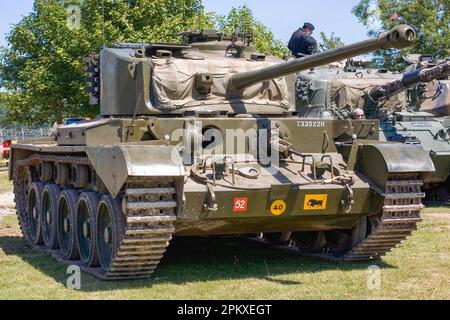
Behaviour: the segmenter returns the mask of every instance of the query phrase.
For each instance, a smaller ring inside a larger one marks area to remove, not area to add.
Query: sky
[[[304,24],[304,22],[310,22],[314,24],[316,28],[315,38],[320,39],[319,34],[323,30],[328,36],[333,32],[343,40],[347,44],[365,39],[367,36],[365,27],[359,23],[355,16],[351,13],[351,9],[360,1],[356,0],[280,0],[276,1],[268,0],[202,0],[207,11],[215,11],[221,14],[227,14],[233,6],[240,6],[246,4],[251,8],[256,19],[263,23],[272,30],[277,38],[287,43],[292,33]],[[0,45],[6,46],[5,35],[10,29],[12,24],[16,23],[20,20],[22,16],[30,12],[33,4],[33,0],[0,0]]]

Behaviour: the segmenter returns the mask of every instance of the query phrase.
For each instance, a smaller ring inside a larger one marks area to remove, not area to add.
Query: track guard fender
[[[88,157],[97,173],[113,197],[117,197],[125,183],[129,177],[185,177],[185,172],[183,164],[178,151],[172,146],[128,146],[105,146],[87,147],[86,152]]]
[[[373,182],[380,190],[385,190],[389,175],[393,174],[412,173],[420,173],[422,177],[429,175],[436,171],[432,160],[428,153],[419,146],[396,143],[370,143],[368,144],[360,145],[358,149],[356,164],[356,170],[363,174]]]

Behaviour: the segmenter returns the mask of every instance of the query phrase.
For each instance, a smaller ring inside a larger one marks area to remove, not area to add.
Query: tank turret
[[[411,95],[411,99],[414,106],[416,106],[416,110],[430,113],[437,117],[443,117],[450,116],[450,71],[444,74],[435,81],[421,84],[412,90]],[[419,62],[411,67],[418,68],[427,68],[435,66],[443,62],[422,54]],[[450,57],[447,57],[447,64],[450,64]]]
[[[403,48],[412,44],[416,37],[415,31],[407,25],[400,25],[388,32],[382,33],[377,37],[300,59],[285,61],[270,55],[257,53],[255,48],[251,46],[251,35],[243,35],[228,37],[215,31],[189,32],[180,34],[187,40],[187,44],[158,44],[144,45],[122,44],[102,50],[99,60],[87,70],[99,71],[100,77],[94,75],[88,78],[91,85],[90,91],[94,102],[100,102],[102,115],[109,116],[152,115],[165,114],[182,115],[186,113],[206,113],[217,112],[225,114],[283,114],[295,111],[295,93],[290,84],[295,81],[284,77],[322,65],[381,49]]]
[[[353,109],[359,108],[364,109],[367,118],[387,119],[396,112],[407,111],[418,111],[423,105],[424,100],[429,106],[420,110],[429,112],[434,109],[444,109],[447,104],[448,93],[448,77],[450,73],[450,60],[431,63],[412,65],[403,73],[391,72],[385,69],[371,69],[366,62],[349,60],[345,63],[330,65],[299,73],[296,85],[296,99],[297,111],[302,115],[309,117],[320,117],[324,114],[341,118],[349,118]]]

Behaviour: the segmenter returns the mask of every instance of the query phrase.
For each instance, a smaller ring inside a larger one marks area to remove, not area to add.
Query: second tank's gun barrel
[[[430,68],[420,69],[413,71],[405,73],[401,79],[393,81],[384,85],[373,88],[368,94],[371,100],[378,102],[383,99],[387,99],[392,96],[396,95],[419,83],[425,83],[433,81],[443,76],[450,74],[450,61],[445,61],[435,66]]]
[[[257,70],[244,72],[235,74],[231,77],[229,85],[233,89],[240,91],[257,83],[299,72],[323,65],[346,59],[363,54],[366,54],[377,50],[394,48],[401,49],[412,45],[416,38],[416,34],[413,28],[407,25],[400,25],[387,32],[382,33],[377,37],[317,54],[267,67]]]

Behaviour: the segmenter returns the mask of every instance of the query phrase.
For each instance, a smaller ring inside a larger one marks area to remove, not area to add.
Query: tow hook
[[[354,193],[352,189],[349,185],[350,184],[345,184],[345,191],[344,198],[345,199],[341,200],[341,206],[342,206],[344,211],[346,214],[350,213],[355,203],[354,200]]]
[[[218,206],[216,203],[216,196],[212,185],[208,183],[207,186],[208,190],[208,194],[206,204],[205,202],[204,207],[207,211],[211,212],[215,212],[218,211]]]

